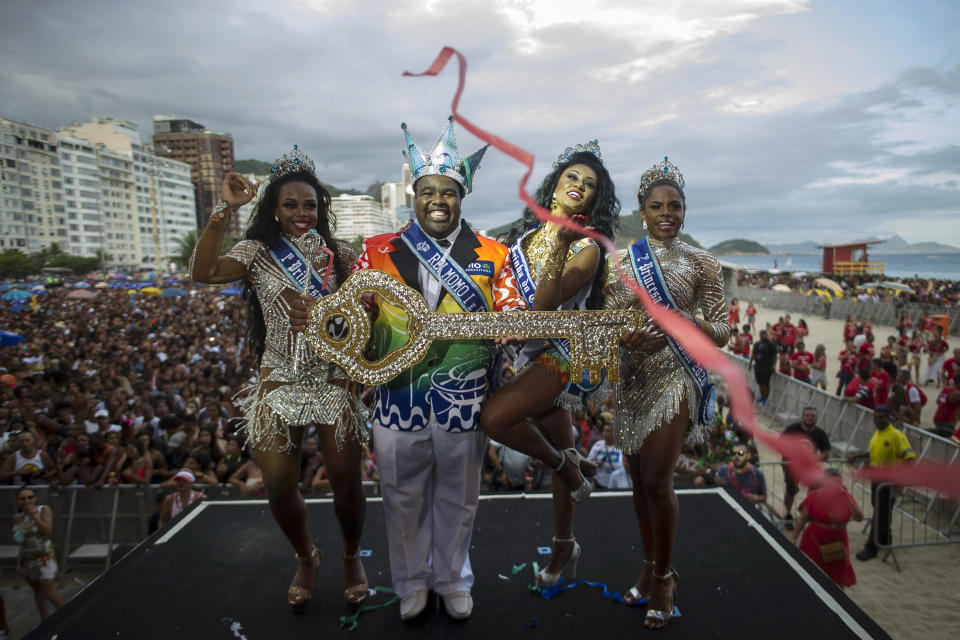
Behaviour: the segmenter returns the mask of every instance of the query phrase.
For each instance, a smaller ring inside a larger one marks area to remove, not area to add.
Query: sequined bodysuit
[[[621,350],[621,369],[617,398],[618,404],[615,416],[615,441],[621,450],[628,453],[637,452],[650,432],[671,420],[680,411],[681,403],[686,401],[690,416],[697,416],[700,389],[686,372],[669,346],[660,340],[660,346],[647,344],[633,351]],[[667,286],[679,309],[693,314],[698,306],[714,340],[720,347],[727,343],[729,335],[721,269],[718,260],[709,253],[678,240],[660,241],[650,237],[649,245],[659,262]],[[621,280],[615,270],[617,263],[626,274],[633,275],[630,254],[624,249],[610,259],[605,293],[607,309],[643,308],[641,302]],[[687,442],[701,442],[707,439],[709,432],[706,427],[691,420],[692,427],[688,430]]]
[[[256,384],[238,392],[244,416],[241,427],[246,432],[249,445],[254,448],[288,451],[294,447],[289,434],[289,426],[310,424],[335,425],[337,441],[341,446],[352,436],[364,441],[366,410],[356,398],[331,380],[347,380],[347,375],[333,365],[316,358],[302,341],[298,346],[298,334],[291,331],[289,318],[290,304],[299,294],[272,257],[266,244],[255,240],[241,240],[225,255],[247,266],[247,278],[253,287],[261,306],[266,327],[265,343],[259,379]],[[341,242],[337,248],[342,272],[349,274],[355,257],[352,247]],[[331,290],[336,287],[336,269],[330,273]]]

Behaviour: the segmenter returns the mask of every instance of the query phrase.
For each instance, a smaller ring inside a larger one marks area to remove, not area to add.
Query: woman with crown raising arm
[[[365,438],[365,409],[346,387],[347,376],[332,365],[315,358],[290,329],[289,309],[303,292],[315,298],[331,293],[348,277],[355,257],[350,246],[333,238],[330,197],[317,178],[313,162],[296,147],[277,161],[243,237],[229,252],[219,258],[219,248],[233,212],[253,199],[258,188],[235,172],[224,178],[221,197],[196,245],[191,271],[195,281],[219,284],[243,280],[250,319],[250,344],[258,356],[258,383],[245,391],[243,430],[263,474],[272,514],[295,550],[298,569],[286,596],[293,611],[305,610],[316,584],[321,553],[312,544],[307,524],[306,506],[298,487],[301,445],[306,426],[315,423],[334,496],[334,508],[340,527],[344,548],[342,555],[344,593],[349,605],[359,606],[368,594],[368,583],[358,554],[366,507],[361,480],[362,443]]]
[[[644,555],[640,578],[624,597],[629,604],[639,604],[650,598],[644,624],[650,628],[663,628],[673,614],[679,577],[671,565],[678,518],[678,506],[672,486],[673,471],[683,443],[705,441],[712,421],[714,392],[705,371],[649,320],[621,336],[622,352],[614,436],[620,449],[627,455]],[[635,293],[621,281],[614,268],[618,265],[640,283],[655,301],[675,309],[722,347],[729,336],[721,270],[717,258],[678,239],[686,214],[683,178],[675,166],[666,159],[643,174],[638,194],[640,212],[648,235],[611,259],[606,290],[607,308],[643,308]],[[704,318],[693,315],[698,305]]]
[[[554,536],[550,561],[535,578],[540,587],[554,587],[567,565],[574,574],[581,550],[574,537],[574,502],[583,502],[593,487],[580,470],[583,457],[575,450],[570,410],[582,408],[583,397],[600,386],[578,371],[570,371],[568,340],[527,340],[514,365],[521,372],[487,401],[480,418],[481,429],[495,441],[540,460],[553,469]],[[552,310],[603,309],[604,251],[600,245],[554,223],[539,224],[529,207],[508,239],[510,258],[517,284],[531,310]],[[621,207],[612,181],[602,162],[596,140],[564,150],[536,192],[536,201],[553,212],[612,238]],[[526,420],[533,417],[539,427]]]

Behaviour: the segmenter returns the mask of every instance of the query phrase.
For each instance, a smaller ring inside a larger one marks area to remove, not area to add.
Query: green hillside
[[[745,239],[732,239],[716,244],[708,250],[715,255],[769,255],[769,250],[759,243]]]

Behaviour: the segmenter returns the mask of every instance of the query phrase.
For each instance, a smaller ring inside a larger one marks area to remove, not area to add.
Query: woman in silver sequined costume
[[[581,471],[582,456],[575,450],[570,409],[582,405],[586,391],[576,384],[581,381],[580,372],[571,372],[569,362],[549,340],[528,340],[514,363],[520,372],[512,381],[501,388],[486,403],[480,417],[480,428],[497,442],[538,459],[553,469],[554,536],[550,560],[536,578],[541,588],[556,585],[565,566],[574,570],[581,550],[574,537],[574,502],[585,501],[592,487]],[[603,309],[604,251],[600,245],[553,223],[541,225],[528,208],[522,220],[507,239],[507,245],[520,246],[535,287],[532,309],[537,310]],[[611,237],[618,220],[620,206],[613,183],[599,156],[599,149],[593,141],[562,154],[537,191],[535,199],[555,215],[564,216]],[[512,254],[514,274],[522,269]]]
[[[707,425],[697,423],[700,389],[681,364],[658,327],[649,320],[624,335],[615,429],[617,444],[625,454],[633,482],[633,494],[645,557],[640,578],[624,597],[630,604],[650,598],[645,624],[649,628],[662,628],[671,616],[678,578],[671,565],[679,510],[672,486],[673,471],[683,443],[704,441],[709,433]],[[666,284],[679,312],[720,346],[726,344],[729,334],[720,265],[714,256],[677,239],[686,215],[682,176],[666,161],[645,172],[638,195],[641,215],[648,234],[650,248],[659,263]],[[607,309],[644,308],[631,289],[620,280],[615,266],[634,277],[630,255],[624,250],[611,258],[606,289]],[[694,315],[699,306],[703,318]]]
[[[220,200],[196,246],[192,271],[195,281],[220,284],[243,279],[251,318],[250,344],[260,359],[258,380],[243,401],[244,417],[242,429],[262,471],[273,515],[294,548],[299,567],[287,594],[290,606],[297,612],[306,608],[316,584],[320,555],[311,540],[306,518],[306,506],[298,488],[301,446],[306,426],[315,423],[334,496],[334,506],[344,545],[342,556],[345,599],[357,607],[368,594],[367,580],[358,554],[365,512],[361,473],[365,410],[348,388],[347,375],[313,356],[295,333],[290,330],[289,309],[298,300],[309,261],[318,279],[327,278],[327,291],[331,291],[349,275],[355,257],[350,246],[334,239],[331,233],[330,196],[317,179],[312,162],[297,147],[277,161],[242,240],[222,257],[217,257],[231,212],[253,199],[257,187],[235,172],[225,177]],[[295,262],[301,269],[284,267],[280,257],[300,254],[304,259]]]

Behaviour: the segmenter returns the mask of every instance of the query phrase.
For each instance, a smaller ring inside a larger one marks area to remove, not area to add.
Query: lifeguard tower
[[[846,275],[879,274],[885,271],[886,262],[870,262],[867,249],[868,245],[884,243],[886,240],[867,240],[863,241],[817,246],[823,249],[822,270],[823,274],[842,276]]]

